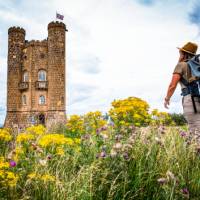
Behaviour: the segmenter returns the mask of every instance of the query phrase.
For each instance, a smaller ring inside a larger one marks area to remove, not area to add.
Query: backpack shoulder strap
[[[188,86],[189,84],[189,83],[186,79],[181,76],[181,80],[180,78],[181,83],[183,83],[183,85]]]
[[[189,84],[189,83],[185,78],[184,79],[182,75],[181,77],[180,82],[184,84],[183,85],[187,87]],[[190,65],[188,64],[188,60],[186,61],[184,61],[187,66],[188,69],[189,68],[190,70]],[[186,70],[186,77],[187,75],[187,69]]]

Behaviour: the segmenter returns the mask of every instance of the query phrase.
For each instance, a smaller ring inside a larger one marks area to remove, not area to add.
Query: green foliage
[[[166,126],[175,125],[174,121],[173,120],[170,115],[171,114],[169,114],[165,112],[161,112],[156,109],[154,109],[151,113],[152,121],[151,119],[151,124],[154,125],[164,125]]]
[[[189,134],[179,128],[171,127],[159,129],[155,127],[146,127],[140,128],[124,129],[119,135],[116,128],[112,126],[105,125],[96,134],[88,132],[81,137],[81,141],[77,138],[70,138],[65,136],[65,132],[57,134],[49,134],[46,130],[41,127],[32,127],[26,130],[26,134],[22,133],[10,141],[4,141],[8,143],[14,141],[16,145],[9,149],[9,145],[4,146],[5,150],[0,153],[0,199],[54,199],[59,200],[66,199],[73,200],[92,199],[96,200],[113,199],[117,200],[122,199],[154,199],[158,200],[169,199],[197,199],[200,195],[200,159],[199,152],[194,141],[190,144],[187,143]],[[16,167],[9,164],[11,160],[16,162]]]
[[[190,141],[191,137],[183,120],[183,115],[177,114],[170,114],[156,110],[149,112],[149,107],[148,103],[139,98],[133,97],[126,98],[128,99],[114,101],[108,115],[104,116],[99,111],[91,112],[81,116],[77,115],[72,115],[67,121],[66,125],[59,124],[48,131],[42,126],[33,126],[28,128],[22,133],[16,134],[7,129],[0,129],[0,199],[19,199],[23,200],[27,199],[84,200],[93,200],[150,199],[162,200],[183,199],[197,199],[200,195],[200,150],[195,140]],[[173,125],[181,125],[182,127],[176,127]]]
[[[185,119],[183,114],[179,113],[180,114],[174,113],[170,114],[169,114],[171,118],[174,122],[176,125],[177,126],[182,126],[186,124],[187,123],[186,119]]]

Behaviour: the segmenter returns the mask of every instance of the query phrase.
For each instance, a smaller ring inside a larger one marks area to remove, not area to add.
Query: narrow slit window
[[[22,103],[23,105],[27,105],[27,100],[26,95],[23,95],[22,98]]]
[[[44,105],[45,103],[45,96],[43,95],[42,94],[39,98],[39,103],[40,105]]]
[[[28,72],[26,70],[23,75],[23,82],[28,82],[29,80]]]

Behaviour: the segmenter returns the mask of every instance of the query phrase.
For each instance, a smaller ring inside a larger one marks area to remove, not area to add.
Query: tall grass
[[[65,199],[70,200],[109,200],[154,199],[158,200],[187,199],[199,199],[200,195],[200,154],[194,141],[189,142],[187,135],[189,133],[174,127],[160,129],[156,127],[136,128],[129,128],[116,131],[114,127],[107,127],[106,130],[99,131],[97,134],[89,134],[83,135],[80,145],[75,147],[71,146],[63,146],[64,154],[60,155],[54,152],[57,147],[53,145],[47,148],[43,148],[40,153],[33,149],[30,141],[22,145],[24,152],[19,158],[16,166],[10,169],[19,176],[16,187],[2,186],[0,189],[0,199],[42,199],[49,200],[56,199],[61,200]],[[11,149],[4,144],[0,151],[0,156],[7,158]],[[55,178],[44,179],[40,178],[45,174],[48,174]],[[62,133],[67,137],[73,137],[62,128]],[[30,176],[31,173],[36,173],[35,177]],[[41,160],[46,161],[41,164]],[[37,138],[35,142],[37,145]],[[0,185],[2,180],[0,178]]]

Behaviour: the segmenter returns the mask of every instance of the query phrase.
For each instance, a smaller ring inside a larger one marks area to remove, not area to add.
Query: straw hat
[[[190,42],[186,43],[182,48],[176,47],[180,50],[186,52],[190,54],[195,55],[198,47],[198,45],[194,43]]]

